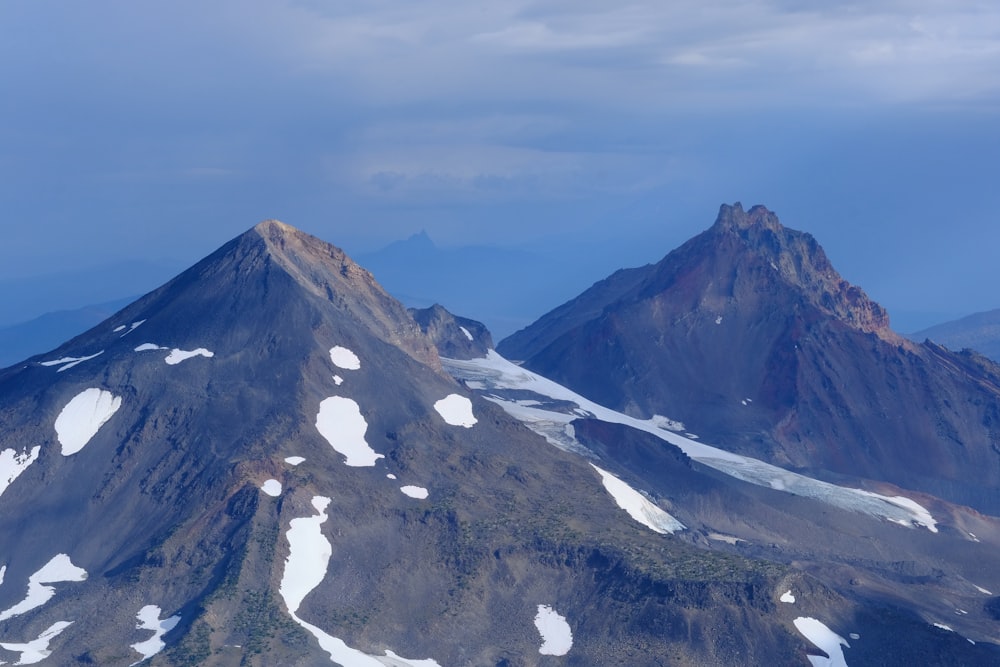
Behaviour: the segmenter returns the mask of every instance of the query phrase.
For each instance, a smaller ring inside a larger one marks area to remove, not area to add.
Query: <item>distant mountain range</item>
[[[960,319],[944,323],[907,335],[910,339],[920,342],[928,339],[954,350],[972,349],[1000,363],[1000,309],[968,315]]]
[[[104,320],[134,300],[134,296],[76,309],[51,312],[25,322],[0,328],[0,368],[8,366],[26,358],[51,349],[87,330]]]
[[[654,265],[617,272],[493,348],[487,326],[437,306],[408,309],[340,249],[276,221],[262,222],[155,290],[55,349],[0,372],[0,663],[78,665],[337,665],[375,667],[607,665],[1000,665],[1000,499],[1000,368],[982,357],[906,340],[889,330],[883,309],[837,274],[812,236],[786,228],[767,209],[723,206],[714,225]]]

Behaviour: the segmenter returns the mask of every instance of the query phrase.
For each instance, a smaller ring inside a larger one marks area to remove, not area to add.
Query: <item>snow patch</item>
[[[107,391],[96,388],[89,388],[76,395],[62,410],[56,419],[54,425],[64,456],[70,456],[80,451],[121,406],[122,399]]]
[[[315,425],[320,433],[336,451],[346,457],[345,464],[354,467],[374,466],[377,459],[385,457],[377,453],[368,445],[364,437],[368,426],[356,401],[342,397],[330,397],[321,402]]]
[[[189,351],[173,348],[164,361],[169,365],[176,365],[188,359],[198,356],[209,358],[213,357],[214,353],[204,348],[199,348]]]
[[[542,645],[539,649],[539,653],[543,655],[563,656],[567,654],[572,646],[572,634],[571,629],[565,618],[554,610],[551,606],[539,604],[537,608],[537,613],[534,619],[534,623],[543,641]]]
[[[155,634],[148,639],[131,645],[132,648],[143,656],[140,660],[132,663],[129,667],[133,667],[159,653],[166,646],[161,637],[176,626],[180,620],[180,615],[175,615],[163,620],[159,618],[162,609],[155,605],[145,605],[137,614],[138,621],[136,628],[142,630],[152,630]]]
[[[807,656],[813,667],[848,667],[842,650],[842,646],[850,648],[849,643],[843,638],[832,631],[824,624],[816,619],[809,617],[798,617],[793,622],[797,630],[817,647],[826,653],[828,657],[811,655]]]
[[[330,349],[329,353],[332,361],[337,367],[347,370],[356,370],[360,369],[360,360],[353,351],[341,346],[335,346]]]
[[[117,333],[125,329],[127,325],[119,325],[113,329],[113,332]]]
[[[123,337],[133,331],[138,327],[144,323],[147,320],[145,319],[133,322],[132,322],[128,330],[119,337]],[[125,327],[115,328],[115,332],[119,331],[120,329]]]
[[[69,621],[60,621],[53,624],[36,638],[30,642],[21,644],[15,643],[0,643],[0,647],[10,651],[20,653],[20,659],[14,665],[30,665],[40,662],[49,656],[52,652],[48,647],[49,642],[63,631],[67,627],[73,623]]]
[[[954,632],[954,630],[949,626],[945,624],[934,622],[933,626],[946,631],[950,632]]]
[[[338,375],[332,375],[333,379],[335,383],[335,385],[340,386],[343,382],[343,378]]]
[[[294,616],[302,601],[309,592],[321,583],[325,576],[329,560],[332,555],[332,546],[322,533],[320,527],[329,516],[324,512],[331,502],[331,498],[320,496],[313,496],[311,503],[318,513],[310,517],[292,519],[286,537],[290,548],[279,589],[281,595],[290,613]]]
[[[434,403],[434,408],[448,425],[470,428],[478,421],[473,414],[471,401],[466,397],[456,394],[451,394]]]
[[[983,594],[988,595],[993,595],[991,591],[988,590],[977,585],[973,585],[977,590]]]
[[[401,486],[400,490],[406,495],[412,498],[419,499],[426,499],[428,496],[428,490],[422,487],[410,485]]]
[[[68,555],[59,553],[40,569],[29,577],[27,594],[22,601],[0,613],[0,621],[20,615],[43,605],[55,595],[55,587],[43,585],[62,582],[76,582],[86,580],[87,572],[83,569],[73,565]]]
[[[412,660],[400,657],[390,651],[386,651],[386,658],[371,656],[349,646],[341,640],[298,617],[296,613],[302,601],[325,577],[329,561],[332,555],[332,545],[322,533],[321,526],[328,518],[326,510],[332,499],[321,496],[313,496],[312,504],[319,514],[308,517],[292,519],[286,535],[289,545],[289,554],[286,560],[279,591],[293,620],[315,637],[322,649],[328,653],[332,662],[349,667],[440,667],[437,662],[430,660]]]
[[[214,357],[214,352],[204,348],[198,348],[190,351],[177,348],[170,348],[161,346],[151,343],[144,343],[133,349],[137,352],[166,350],[170,350],[164,361],[169,365],[176,365],[188,359],[198,356],[202,356],[208,358]]]
[[[473,336],[465,327],[461,326],[459,326],[460,329],[465,336],[469,341],[473,341],[474,340]]]
[[[12,483],[19,476],[37,459],[40,452],[40,446],[35,446],[29,451],[19,453],[15,450],[11,448],[0,451],[0,496]],[[0,576],[0,581],[2,581],[2,576]]]
[[[306,460],[304,457],[298,456],[285,457],[284,461],[290,465],[296,466],[302,463]]]
[[[592,463],[590,464],[601,476],[603,485],[619,507],[623,509],[636,521],[661,534],[673,533],[686,527],[669,514],[654,504],[633,488],[612,474],[603,470]]]
[[[790,589],[788,591],[781,595],[779,599],[782,603],[794,604],[796,600],[795,596],[792,593]]]
[[[715,324],[718,325],[722,323],[723,319],[723,317],[722,316],[718,316],[715,320]]]
[[[389,479],[392,480],[396,480],[397,478],[397,476],[395,474],[389,473],[385,476]]]
[[[268,478],[260,488],[264,493],[272,497],[277,497],[281,495],[282,489],[282,484],[277,480]]]
[[[83,362],[94,358],[102,354],[104,350],[102,350],[92,355],[81,357],[64,357],[59,359],[41,362],[40,365],[48,367],[51,366],[60,365],[56,372],[61,372],[71,368]]]
[[[850,633],[849,635],[850,639],[855,640],[861,639],[860,638],[860,634],[856,633]]]

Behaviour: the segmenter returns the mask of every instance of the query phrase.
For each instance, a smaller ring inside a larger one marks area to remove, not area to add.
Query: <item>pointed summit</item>
[[[885,310],[838,274],[813,236],[784,227],[773,213],[760,205],[745,211],[740,204],[722,206],[715,223],[652,266],[619,271],[497,345],[498,352],[599,402],[637,416],[670,415],[697,433],[734,450],[797,468],[883,479],[992,512],[1000,511],[1000,502],[987,491],[1000,483],[996,455],[985,443],[997,442],[994,423],[1000,392],[997,372],[974,366],[939,349],[914,344],[891,331]],[[897,401],[908,406],[938,406],[902,417]]]

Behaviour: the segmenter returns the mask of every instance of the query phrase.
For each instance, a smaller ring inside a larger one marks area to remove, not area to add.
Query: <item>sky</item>
[[[520,2],[253,0],[198,2],[4,0],[0,5],[0,287],[41,275],[139,260],[184,268],[266,217],[281,219],[358,255],[424,230],[442,247],[482,245],[573,255],[599,279],[611,268],[651,263],[712,223],[721,203],[765,204],[788,226],[814,234],[842,275],[887,307],[896,329],[910,331],[961,315],[1000,307],[1000,222],[994,200],[1000,179],[1000,4],[989,0],[881,0],[842,2],[685,0],[613,3],[587,0]],[[0,312],[14,288],[0,289]]]

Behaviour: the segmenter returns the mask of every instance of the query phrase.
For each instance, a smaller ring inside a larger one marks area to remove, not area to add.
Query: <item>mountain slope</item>
[[[651,266],[617,273],[498,345],[498,352],[603,404],[640,417],[666,414],[699,435],[726,448],[829,479],[847,476],[886,481],[993,513],[1000,512],[1000,499],[994,491],[1000,484],[1000,368],[929,345],[915,345],[891,331],[885,311],[838,275],[815,240],[809,235],[787,229],[763,206],[745,211],[738,205],[723,206],[714,225]]]
[[[443,372],[436,348],[404,308],[338,249],[272,220],[257,226],[157,290],[59,348],[0,372],[0,647],[0,661],[10,664],[45,659],[54,664],[151,665],[458,665],[794,663],[803,661],[808,644],[792,622],[802,614],[824,615],[830,622],[875,617],[874,610],[782,565],[702,547],[683,537],[660,534],[631,519],[606,490],[602,475],[580,457],[552,447],[500,408],[471,394]],[[871,622],[882,634],[905,633],[917,650],[944,650],[984,664],[993,653],[954,637],[941,643],[918,619],[905,615]],[[775,600],[790,578],[815,591],[812,601],[776,614]],[[573,633],[565,658],[541,652],[566,649],[565,626]],[[717,634],[718,627],[740,627],[740,633]]]

